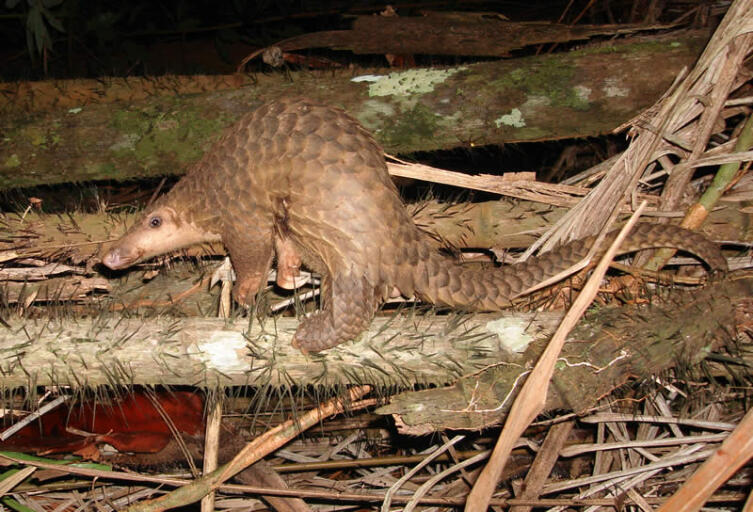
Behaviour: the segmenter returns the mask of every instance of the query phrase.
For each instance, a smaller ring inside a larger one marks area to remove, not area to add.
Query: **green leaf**
[[[111,471],[112,467],[108,465],[89,462],[75,462],[68,460],[59,460],[40,457],[19,452],[7,451],[0,451],[0,456],[4,456],[12,459],[33,462],[39,462],[47,464],[60,465],[69,465],[74,467],[99,470],[104,471]]]
[[[44,8],[43,13],[46,20],[52,27],[61,32],[66,32],[60,20],[53,15],[49,10],[45,9]]]
[[[14,499],[9,497],[4,497],[2,500],[3,505],[7,507],[12,510],[20,512],[35,512],[34,510],[21,504]]]
[[[37,50],[37,52],[41,54],[44,47],[45,39],[46,41],[47,30],[42,18],[41,10],[33,6],[29,11],[26,24],[27,26],[27,32],[33,36],[33,44],[29,51]]]

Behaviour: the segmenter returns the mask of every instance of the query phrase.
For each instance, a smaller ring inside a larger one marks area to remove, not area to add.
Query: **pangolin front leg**
[[[368,327],[375,313],[378,304],[376,291],[363,276],[353,272],[344,272],[332,276],[326,275],[322,278],[321,293],[321,309],[301,322],[293,338],[292,345],[304,352],[318,352],[354,339]]]
[[[233,290],[233,296],[238,303],[247,306],[253,305],[257,294],[266,283],[274,252],[273,230],[271,222],[267,225],[262,221],[256,227],[242,231],[235,230],[223,237],[223,241],[228,251],[236,276],[236,280]]]

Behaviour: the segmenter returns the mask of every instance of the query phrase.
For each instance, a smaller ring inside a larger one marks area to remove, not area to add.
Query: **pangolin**
[[[345,111],[305,99],[295,98],[268,102],[236,122],[169,192],[156,200],[143,216],[101,259],[110,269],[121,269],[163,253],[205,242],[223,242],[238,277],[232,292],[237,302],[250,305],[266,280],[275,252],[278,256],[278,281],[284,284],[295,276],[299,261],[322,276],[320,310],[301,321],[293,339],[294,345],[307,352],[320,351],[357,337],[370,323],[379,304],[387,298],[395,286],[404,296],[415,296],[436,304],[482,311],[496,311],[509,306],[512,299],[534,285],[563,271],[586,256],[592,239],[577,240],[523,264],[482,269],[463,266],[437,251],[412,221],[388,173],[383,151],[368,131]],[[676,247],[699,255],[713,268],[726,269],[726,262],[716,245],[697,233],[666,225],[639,224],[623,245],[623,252],[652,247]]]

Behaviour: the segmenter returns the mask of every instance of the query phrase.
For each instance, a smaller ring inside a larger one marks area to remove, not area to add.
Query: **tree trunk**
[[[352,29],[306,33],[272,45],[286,51],[325,47],[340,50],[346,49],[357,54],[377,54],[477,56],[509,56],[510,52],[529,46],[553,43],[566,43],[585,40],[597,36],[610,36],[670,28],[669,26],[627,25],[569,25],[538,21],[528,22],[514,22],[490,13],[440,12],[427,11],[421,16],[359,16],[354,20]]]
[[[169,84],[159,93],[125,105],[96,103],[90,89],[80,83],[74,89],[57,82],[49,94],[84,98],[76,108],[30,116],[5,106],[6,114],[0,118],[0,189],[76,181],[133,178],[177,174],[199,158],[224,128],[264,101],[283,96],[303,95],[345,108],[375,134],[388,152],[395,153],[453,148],[464,145],[480,145],[593,136],[607,133],[639,112],[663,94],[683,67],[690,65],[702,49],[706,36],[684,34],[636,42],[626,41],[564,53],[464,65],[451,68],[421,68],[390,73],[370,82],[368,71],[357,74],[366,81],[356,81],[352,71],[317,71],[255,76],[256,85],[233,90],[178,96]],[[105,80],[90,84],[106,98],[109,84],[121,83],[121,79]],[[21,88],[8,83],[8,96],[22,104]],[[129,79],[128,88],[139,88],[139,80]]]
[[[294,388],[299,392],[308,389],[320,397],[349,385],[370,384],[381,394],[430,386],[441,386],[396,397],[380,413],[398,415],[400,427],[413,434],[448,428],[478,429],[503,419],[519,379],[540,356],[560,316],[543,313],[423,315],[405,311],[400,315],[377,318],[360,339],[308,357],[290,346],[290,341],[298,322],[291,318],[267,318],[263,321],[209,319],[121,318],[14,320],[0,332],[0,388],[67,385],[79,388],[93,386],[186,385],[211,387],[249,385],[279,396]],[[736,325],[745,321],[743,308],[736,308],[750,297],[753,283],[749,278],[717,282],[698,292],[673,292],[650,306],[596,309],[572,332],[551,385],[548,408],[584,409],[630,378],[640,379],[661,373],[679,362],[687,367],[697,363],[722,343],[729,342]]]
[[[421,229],[446,247],[502,250],[527,248],[547,229],[565,213],[565,209],[527,201],[502,200],[474,203],[445,203],[429,201],[407,205],[414,221]],[[93,262],[106,244],[117,239],[137,220],[139,213],[100,214],[72,212],[65,216],[31,213],[24,216],[13,213],[0,214],[0,263],[25,258],[41,258],[59,263],[70,262],[77,264]],[[722,240],[753,241],[750,214],[740,202],[729,202],[727,207],[713,210],[701,230],[708,238]],[[221,246],[190,249],[188,255],[225,254]],[[28,275],[11,280],[21,281],[30,279]],[[10,279],[0,271],[0,281]],[[31,269],[37,279],[38,270]]]
[[[449,384],[461,376],[494,364],[507,357],[497,333],[515,333],[527,340],[533,334],[524,334],[528,325],[537,326],[531,332],[543,332],[542,322],[550,326],[557,316],[545,315],[531,324],[533,318],[527,315],[521,317],[493,315],[417,315],[406,313],[399,316],[376,319],[359,341],[345,344],[319,355],[306,356],[289,344],[299,321],[292,318],[266,318],[263,323],[241,319],[234,321],[206,318],[123,318],[117,313],[112,318],[64,320],[10,320],[10,327],[0,331],[0,350],[5,355],[0,362],[1,385],[6,389],[20,386],[70,385],[74,387],[108,385],[193,385],[210,387],[241,385],[280,388],[292,385],[313,386],[327,389],[355,383],[371,384],[384,389]]]

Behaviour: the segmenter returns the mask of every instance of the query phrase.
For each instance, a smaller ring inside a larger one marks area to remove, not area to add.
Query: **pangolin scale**
[[[369,325],[377,308],[396,286],[404,296],[416,296],[436,304],[490,312],[508,307],[512,299],[534,285],[563,271],[585,257],[593,239],[578,240],[523,264],[483,269],[462,266],[438,252],[414,224],[388,174],[382,149],[364,127],[343,111],[301,98],[271,101],[245,116],[228,130],[170,191],[155,202],[138,222],[103,256],[103,263],[113,269],[123,268],[157,255],[198,243],[222,241],[228,251],[237,276],[233,291],[236,301],[250,305],[265,280],[276,252],[278,260],[278,281],[294,278],[300,261],[322,275],[322,309],[301,322],[292,342],[304,351],[320,351],[356,337]],[[672,226],[643,224],[637,226],[623,245],[622,253],[650,247],[676,247],[701,256],[713,269],[727,269],[717,246],[698,234]]]

